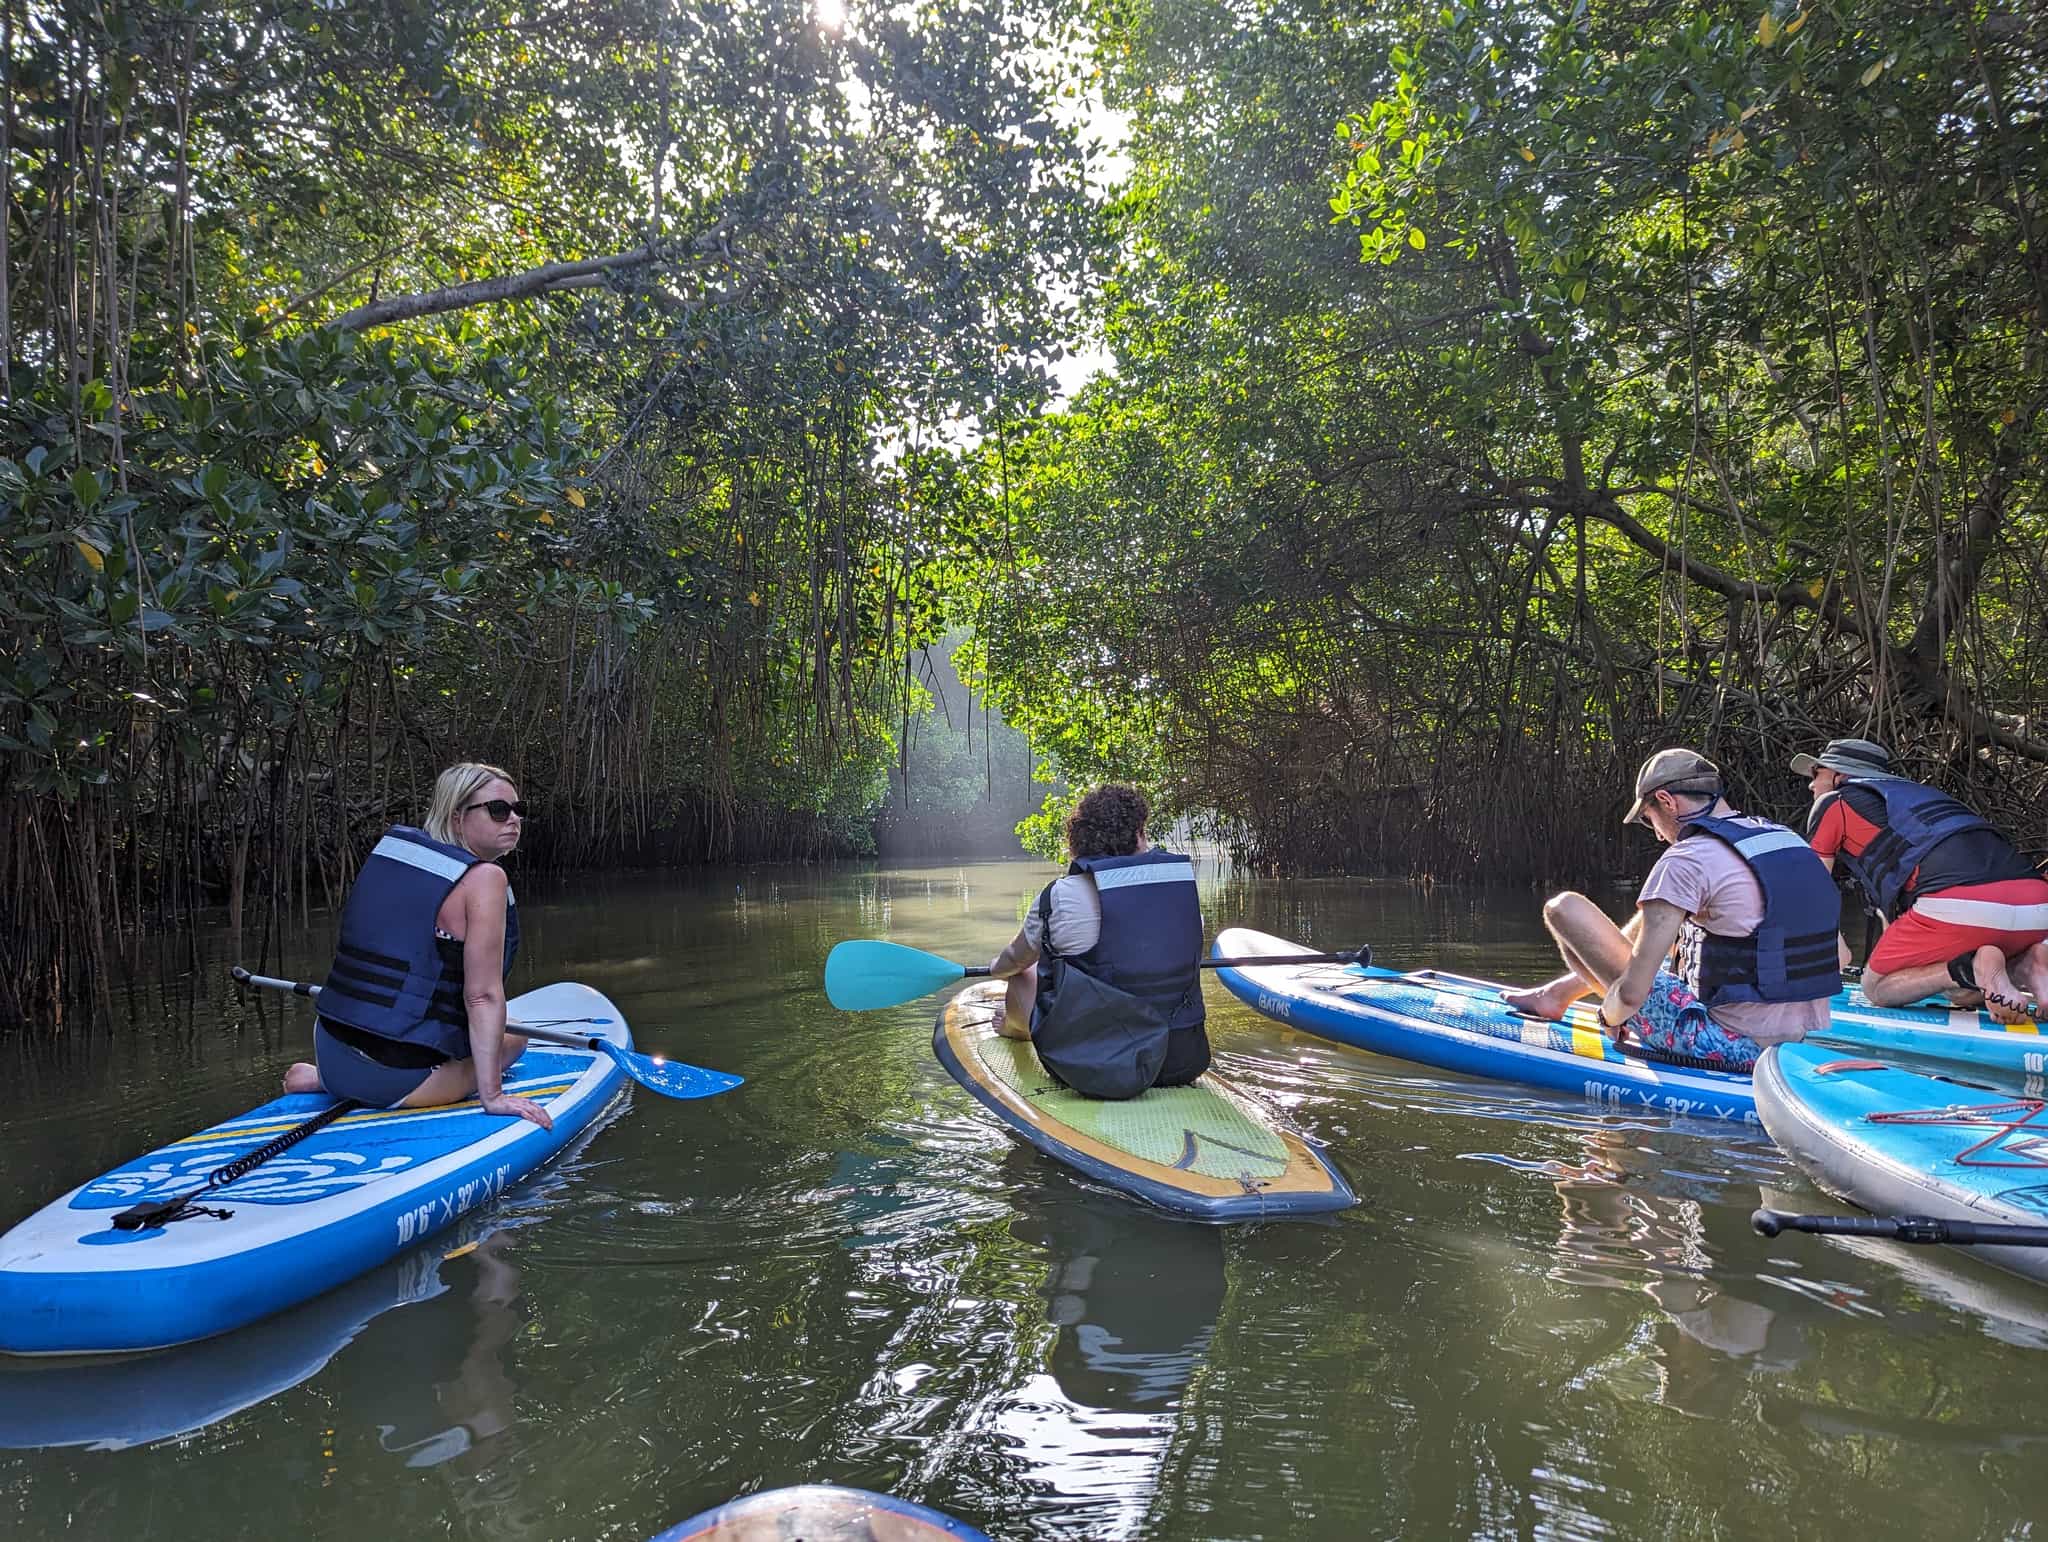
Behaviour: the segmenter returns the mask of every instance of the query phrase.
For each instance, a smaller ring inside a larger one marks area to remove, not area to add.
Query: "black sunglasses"
[[[504,824],[511,815],[517,815],[523,819],[527,812],[523,801],[509,801],[502,799],[490,799],[465,806],[460,812],[465,813],[481,808],[487,811],[494,823]]]

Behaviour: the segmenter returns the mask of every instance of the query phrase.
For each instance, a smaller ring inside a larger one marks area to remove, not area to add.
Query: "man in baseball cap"
[[[1618,1041],[1631,1032],[1648,1048],[1734,1071],[1750,1070],[1765,1044],[1802,1038],[1828,1023],[1828,1000],[1839,987],[1839,897],[1825,867],[1797,833],[1770,821],[1740,814],[1723,797],[1720,769],[1691,749],[1671,748],[1649,756],[1637,774],[1625,823],[1644,822],[1666,845],[1637,898],[1635,916],[1619,927],[1592,900],[1573,892],[1552,897],[1543,914],[1569,972],[1537,988],[1503,993],[1511,1008],[1554,1021],[1581,995],[1600,993],[1599,1022]]]
[[[2039,1014],[2048,994],[2048,882],[1997,829],[1956,799],[1895,772],[1887,747],[1868,739],[1831,740],[1819,757],[1802,754],[1791,759],[1792,770],[1808,778],[1815,799],[1807,824],[1807,838],[1830,869],[1838,859],[1856,879],[1869,906],[1889,924],[1867,959],[1861,990],[1873,1005],[1903,1005],[1945,990],[1958,1005],[1984,1004],[2002,1022],[2017,1023]]]
[[[1672,748],[1655,753],[1644,762],[1635,779],[1634,800],[1624,817],[1623,826],[1632,825],[1642,818],[1646,806],[1657,791],[1663,790],[1678,793],[1718,793],[1723,783],[1718,767],[1704,756],[1685,748]]]

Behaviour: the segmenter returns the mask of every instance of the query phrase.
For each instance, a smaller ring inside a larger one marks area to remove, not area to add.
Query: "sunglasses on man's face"
[[[494,823],[503,824],[513,815],[517,815],[523,819],[527,812],[523,801],[498,799],[490,799],[465,806],[461,812],[466,813],[480,808],[485,810]]]

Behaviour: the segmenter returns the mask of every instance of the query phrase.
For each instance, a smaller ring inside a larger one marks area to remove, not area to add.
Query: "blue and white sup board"
[[[2013,1097],[1804,1044],[1777,1045],[1760,1059],[1755,1079],[1758,1105],[1766,1130],[1818,1184],[1871,1212],[2038,1227],[2048,1222],[2048,1102]],[[1978,1246],[1968,1250],[1985,1261],[2036,1279],[2048,1280],[2048,1248]]]
[[[2048,1074],[2048,1042],[2037,1023],[2000,1024],[1980,1009],[1951,1009],[1941,1001],[1902,1007],[1872,1006],[1857,988],[1840,994],[1831,1005],[1830,1029],[1807,1040],[1856,1051],[1875,1058],[1910,1057],[1916,1062],[1932,1062],[1959,1070],[1998,1070],[2008,1078],[2027,1078],[2029,1095],[2039,1095]]]
[[[342,1286],[233,1333],[167,1350],[131,1355],[0,1357],[0,1449],[78,1446],[105,1451],[182,1439],[291,1388],[317,1374],[383,1312],[431,1300],[446,1290],[440,1270],[447,1258],[474,1248],[496,1222],[490,1212],[480,1212],[440,1236],[432,1246],[415,1248]]]
[[[227,1217],[199,1214],[143,1230],[117,1230],[112,1218],[135,1204],[188,1194],[212,1171],[266,1143],[332,1104],[324,1095],[289,1095],[133,1160],[59,1198],[0,1237],[0,1351],[18,1354],[106,1353],[162,1348],[224,1333],[321,1294],[375,1267],[491,1201],[567,1146],[619,1093],[627,1075],[611,1058],[589,1050],[531,1042],[505,1078],[505,1088],[548,1108],[554,1128],[484,1113],[475,1100],[433,1109],[354,1110],[199,1202]],[[619,1011],[602,994],[576,983],[558,983],[523,994],[509,1004],[511,1016],[538,1024],[571,1023],[630,1049],[632,1039]]]
[[[1501,998],[1501,984],[1428,970],[1401,974],[1375,967],[1307,963],[1217,970],[1225,987],[1253,1009],[1301,1031],[1368,1051],[1480,1077],[1514,1082],[1591,1099],[1613,1109],[1756,1123],[1756,1107],[1749,1075],[1681,1067],[1616,1048],[1597,1022],[1596,1003],[1573,1007],[1563,1022],[1540,1021],[1512,1011]],[[1229,927],[1215,938],[1215,957],[1299,954],[1314,949],[1249,929]]]
[[[1572,1007],[1562,1023],[1533,1019],[1508,1009],[1499,983],[1431,970],[1400,973],[1373,967],[1321,964],[1217,971],[1228,989],[1259,1012],[1310,1033],[1377,1053],[1459,1072],[1582,1095],[1613,1107],[1756,1122],[1755,1101],[1750,1076],[1678,1065],[1612,1043],[1597,1021],[1597,1002],[1590,998]],[[1830,1002],[1830,1027],[1806,1041],[1880,1058],[1909,1059],[1921,1068],[1996,1070],[2025,1079],[2028,1094],[2039,1094],[2048,1080],[2048,1043],[2036,1024],[2000,1025],[1982,1010],[1953,1010],[1939,1001],[1900,1007],[1875,1007],[1853,986]],[[1217,936],[1215,955],[1237,957],[1313,950],[1249,929],[1231,928]]]

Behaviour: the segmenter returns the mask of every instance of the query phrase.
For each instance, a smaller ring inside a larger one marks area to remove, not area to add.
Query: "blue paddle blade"
[[[850,1011],[876,1010],[914,1000],[964,977],[964,966],[920,950],[882,941],[858,940],[838,943],[829,953],[824,972],[826,995],[833,1006]]]
[[[624,1068],[635,1082],[667,1097],[684,1100],[713,1096],[742,1085],[743,1077],[627,1050],[607,1040],[598,1040],[595,1047]]]

